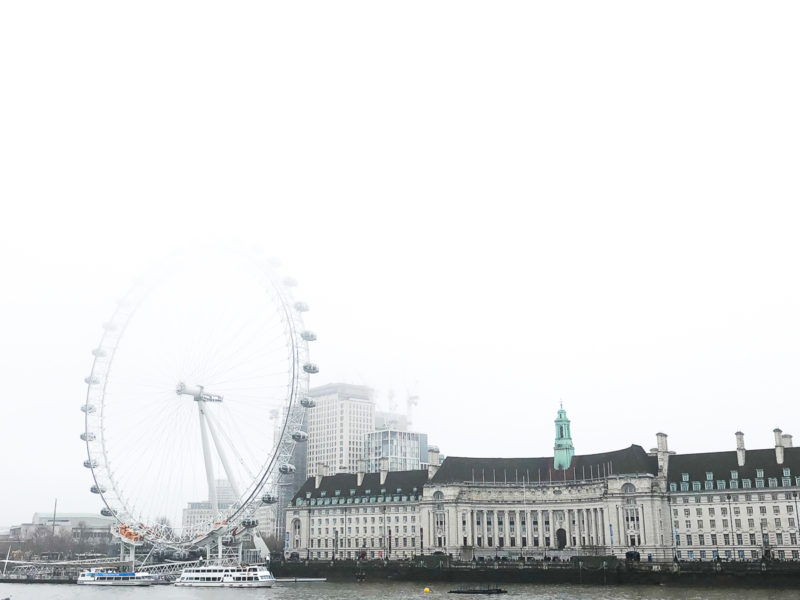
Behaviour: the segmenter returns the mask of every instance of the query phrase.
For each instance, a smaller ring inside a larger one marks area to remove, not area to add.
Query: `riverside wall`
[[[379,561],[291,562],[274,564],[271,568],[276,577],[324,577],[331,581],[407,581],[467,583],[518,583],[618,585],[627,584],[691,586],[736,586],[800,588],[800,562],[697,562],[675,563],[627,563],[612,557],[587,557],[586,561],[562,562],[509,563],[499,562],[486,564],[453,562],[435,557],[414,561]]]

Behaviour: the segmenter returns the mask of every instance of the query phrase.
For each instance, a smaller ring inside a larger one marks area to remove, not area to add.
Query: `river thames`
[[[110,597],[116,600],[134,599],[139,600],[224,599],[317,600],[362,600],[431,599],[476,598],[480,596],[447,594],[458,584],[438,583],[430,584],[431,593],[424,593],[425,584],[405,583],[330,583],[278,584],[270,589],[234,589],[178,588],[171,586],[157,586],[138,588],[115,587],[111,589],[104,587],[88,587],[75,584],[0,584],[0,598],[10,597],[14,600],[30,599],[64,600],[97,600]],[[508,593],[504,598],[523,600],[707,600],[784,600],[795,599],[799,596],[796,589],[719,588],[644,586],[597,586],[522,584],[500,584]]]

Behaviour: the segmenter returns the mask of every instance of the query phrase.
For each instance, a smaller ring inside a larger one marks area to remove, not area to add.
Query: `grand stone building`
[[[574,454],[569,421],[563,408],[558,413],[553,457],[529,458],[485,458],[447,457],[440,467],[437,457],[430,457],[428,470],[390,472],[386,466],[378,473],[319,475],[306,481],[287,509],[288,551],[309,559],[353,558],[357,556],[396,558],[439,551],[464,561],[498,556],[539,559],[580,555],[623,555],[633,549],[656,560],[695,560],[721,557],[750,560],[767,554],[777,558],[798,559],[797,502],[800,489],[800,450],[792,447],[791,437],[775,429],[775,448],[745,451],[743,435],[738,432],[736,450],[682,455],[669,451],[666,434],[656,434],[656,447],[648,452],[636,445],[609,452],[586,455]]]

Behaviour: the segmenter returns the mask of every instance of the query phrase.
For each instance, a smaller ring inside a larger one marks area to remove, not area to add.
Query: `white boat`
[[[262,565],[210,565],[188,567],[183,570],[180,577],[175,582],[175,586],[198,587],[273,587],[275,579],[267,567]]]
[[[146,572],[124,572],[110,571],[100,568],[94,568],[80,572],[77,583],[83,585],[104,585],[127,586],[148,586],[153,584],[155,580],[153,576]]]

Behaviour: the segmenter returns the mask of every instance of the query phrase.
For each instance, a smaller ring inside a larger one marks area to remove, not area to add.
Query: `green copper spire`
[[[556,434],[554,450],[554,468],[557,470],[564,470],[569,469],[574,452],[570,431],[570,421],[567,417],[562,403],[559,410],[557,419],[555,420]]]

